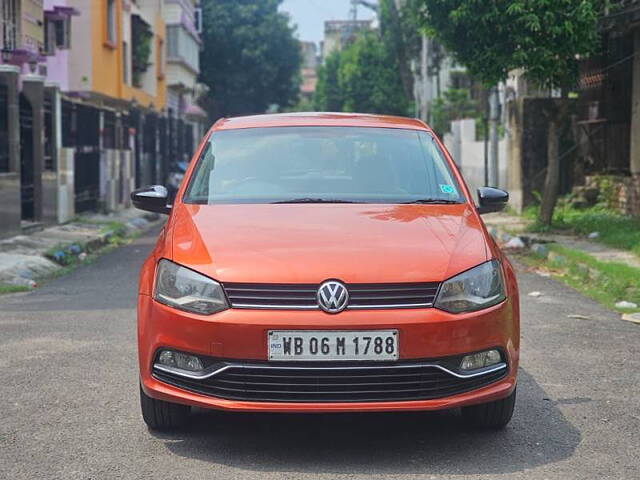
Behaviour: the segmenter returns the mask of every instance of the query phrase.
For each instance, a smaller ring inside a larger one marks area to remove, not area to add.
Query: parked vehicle
[[[149,428],[162,429],[183,425],[192,406],[235,411],[296,412],[353,412],[461,409],[464,418],[477,425],[496,429],[509,423],[514,408],[519,352],[519,301],[514,269],[487,232],[479,214],[504,208],[509,194],[493,188],[480,188],[477,208],[459,171],[437,137],[421,121],[396,117],[350,114],[281,114],[218,120],[192,161],[172,206],[167,206],[167,189],[156,185],[131,194],[137,208],[169,214],[169,218],[141,272],[138,301],[138,336],[142,415]]]

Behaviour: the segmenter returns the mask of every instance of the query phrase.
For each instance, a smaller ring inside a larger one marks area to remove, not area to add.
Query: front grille
[[[232,307],[237,308],[297,309],[319,309],[316,298],[319,284],[281,284],[247,283],[224,283],[224,287]],[[422,308],[431,307],[439,286],[437,282],[424,283],[363,284],[345,284],[349,294],[349,302],[346,309],[405,308]]]
[[[233,400],[280,402],[365,402],[421,400],[441,398],[465,392],[485,386],[504,377],[507,372],[506,364],[496,370],[490,369],[484,374],[467,378],[461,378],[432,364],[402,362],[393,364],[358,366],[351,365],[339,366],[296,365],[252,364],[228,364],[213,376],[201,380],[187,378],[171,373],[154,369],[154,376],[161,381],[180,388],[209,396]]]

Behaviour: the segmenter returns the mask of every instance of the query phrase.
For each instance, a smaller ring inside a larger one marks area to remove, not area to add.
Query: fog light
[[[196,356],[169,350],[163,350],[158,357],[158,363],[162,365],[189,371],[199,371],[203,370],[203,365],[199,358]]]
[[[462,360],[460,366],[461,370],[474,370],[487,367],[501,362],[502,360],[500,353],[496,350],[489,350],[465,356]]]

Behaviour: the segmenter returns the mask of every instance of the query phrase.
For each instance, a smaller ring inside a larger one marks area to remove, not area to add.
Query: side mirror
[[[171,212],[171,207],[167,205],[168,199],[168,190],[163,186],[157,185],[141,188],[136,190],[131,193],[131,199],[135,208],[146,211],[157,213],[167,214]]]
[[[478,189],[478,197],[479,201],[478,212],[482,214],[501,211],[505,208],[509,199],[509,193],[500,189],[489,187],[482,187]]]

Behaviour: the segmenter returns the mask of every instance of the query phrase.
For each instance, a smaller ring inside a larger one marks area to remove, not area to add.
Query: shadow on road
[[[153,434],[164,441],[167,449],[175,455],[255,471],[304,472],[339,474],[405,473],[410,474],[493,474],[514,472],[560,461],[572,455],[581,438],[580,432],[567,421],[555,404],[544,399],[548,396],[531,375],[521,369],[519,376],[518,398],[516,412],[510,425],[504,431],[492,432],[475,431],[466,428],[457,412],[357,414],[232,414],[204,411],[197,412],[189,429],[178,434]]]

